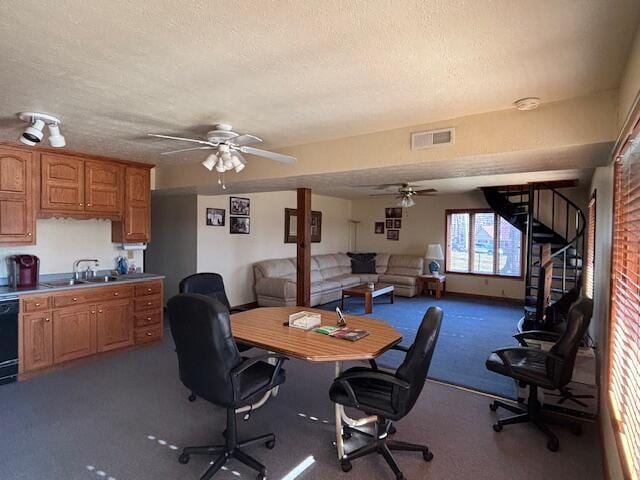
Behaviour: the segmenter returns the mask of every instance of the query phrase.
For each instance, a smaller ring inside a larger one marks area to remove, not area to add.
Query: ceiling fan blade
[[[236,150],[234,153],[236,157],[237,156],[241,162],[241,163],[246,165],[247,164],[247,160],[246,159],[240,152]]]
[[[164,152],[161,153],[161,155],[168,155],[183,152],[199,150],[207,150],[214,149],[217,147],[209,146],[205,146],[201,147],[198,147],[183,149],[176,150]]]
[[[160,138],[161,138],[184,141],[193,142],[205,145],[213,146],[214,147],[218,145],[219,144],[217,144],[202,140],[194,139],[179,137],[165,135],[157,134],[148,134],[148,136],[150,136]]]
[[[429,189],[415,189],[414,192],[419,193],[436,193],[437,191],[438,190],[431,188],[427,188]]]
[[[431,191],[419,191],[414,193],[416,194],[414,195],[421,196],[435,196],[435,192]]]
[[[232,138],[227,141],[231,144],[240,146],[249,145],[262,142],[262,139],[256,136],[248,134],[243,134]]]
[[[284,163],[291,164],[295,163],[297,160],[296,158],[291,156],[268,151],[247,146],[242,146],[237,148],[243,153],[246,153],[258,156],[267,158]]]
[[[386,193],[384,194],[371,194],[368,196],[374,196],[379,197],[388,196],[401,198],[399,197],[398,197],[397,193]]]
[[[376,190],[383,190],[392,187],[400,187],[403,185],[398,183],[393,183],[395,184],[380,184],[362,185],[358,185],[355,187],[372,188]]]

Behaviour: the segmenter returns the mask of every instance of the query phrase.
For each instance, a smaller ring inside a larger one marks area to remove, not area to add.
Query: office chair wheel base
[[[396,427],[392,424],[389,429],[388,432],[389,435],[394,435],[397,431]]]
[[[503,426],[499,424],[495,423],[497,424],[493,424],[493,430],[496,432],[501,432],[503,430]]]
[[[275,440],[270,440],[266,442],[265,443],[266,448],[271,450],[272,449],[275,447]]]
[[[557,439],[550,439],[547,443],[547,448],[552,452],[557,452],[559,448],[559,440]]]
[[[196,396],[192,394],[193,395],[189,395],[188,399],[190,402],[194,402],[195,401],[197,397]]]
[[[264,473],[258,473],[257,477],[256,475],[256,480],[267,480],[266,474]]]
[[[179,463],[183,464],[187,464],[189,462],[190,458],[190,457],[188,454],[182,453],[179,457],[178,459]]]
[[[490,410],[494,412],[497,411],[498,407],[499,407],[497,403],[495,402],[491,402],[490,405]]]
[[[434,457],[432,452],[428,450],[424,451],[423,452],[423,458],[426,462],[430,462],[433,458]]]
[[[341,468],[344,473],[348,472],[352,470],[352,465],[350,461],[348,460],[342,460],[341,463]]]
[[[573,425],[570,427],[570,431],[573,435],[577,436],[581,436],[582,434],[582,426],[578,424],[579,425]]]

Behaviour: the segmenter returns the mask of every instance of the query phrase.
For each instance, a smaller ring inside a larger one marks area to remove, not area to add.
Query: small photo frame
[[[400,219],[394,219],[393,222],[393,228],[396,229],[400,229],[402,224],[402,220]]]
[[[226,210],[217,208],[206,208],[206,225],[211,226],[225,226],[225,216]]]
[[[385,224],[387,229],[392,229],[393,227],[393,219],[386,219]]]
[[[250,216],[250,199],[248,198],[234,197],[230,197],[230,215]]]
[[[389,240],[398,241],[399,239],[399,230],[393,229],[389,230],[387,230],[387,239]]]
[[[375,234],[384,234],[385,230],[385,223],[383,222],[375,222],[375,225],[374,230]]]
[[[230,217],[230,234],[250,234],[250,217]]]
[[[385,218],[402,218],[403,214],[403,210],[402,207],[388,207],[390,208],[385,208]]]

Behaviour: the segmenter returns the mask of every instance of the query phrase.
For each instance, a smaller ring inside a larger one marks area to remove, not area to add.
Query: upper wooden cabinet
[[[55,154],[41,154],[41,210],[56,212],[81,212],[85,211],[84,188],[84,160]]]
[[[125,169],[125,198],[124,202],[125,206],[123,214],[122,222],[112,222],[112,241],[117,242],[150,242],[150,172],[148,168],[140,167],[131,167],[127,166]]]
[[[85,211],[114,214],[122,214],[123,192],[122,186],[123,180],[123,166],[118,164],[105,162],[89,161],[85,161]]]
[[[34,200],[35,192],[33,181],[34,175],[34,165],[32,152],[0,147],[0,244],[35,244],[35,204]]]

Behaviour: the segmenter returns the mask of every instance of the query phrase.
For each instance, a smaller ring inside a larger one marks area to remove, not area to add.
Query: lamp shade
[[[444,257],[442,248],[440,244],[429,244],[427,249],[426,258],[436,260],[444,260]]]

